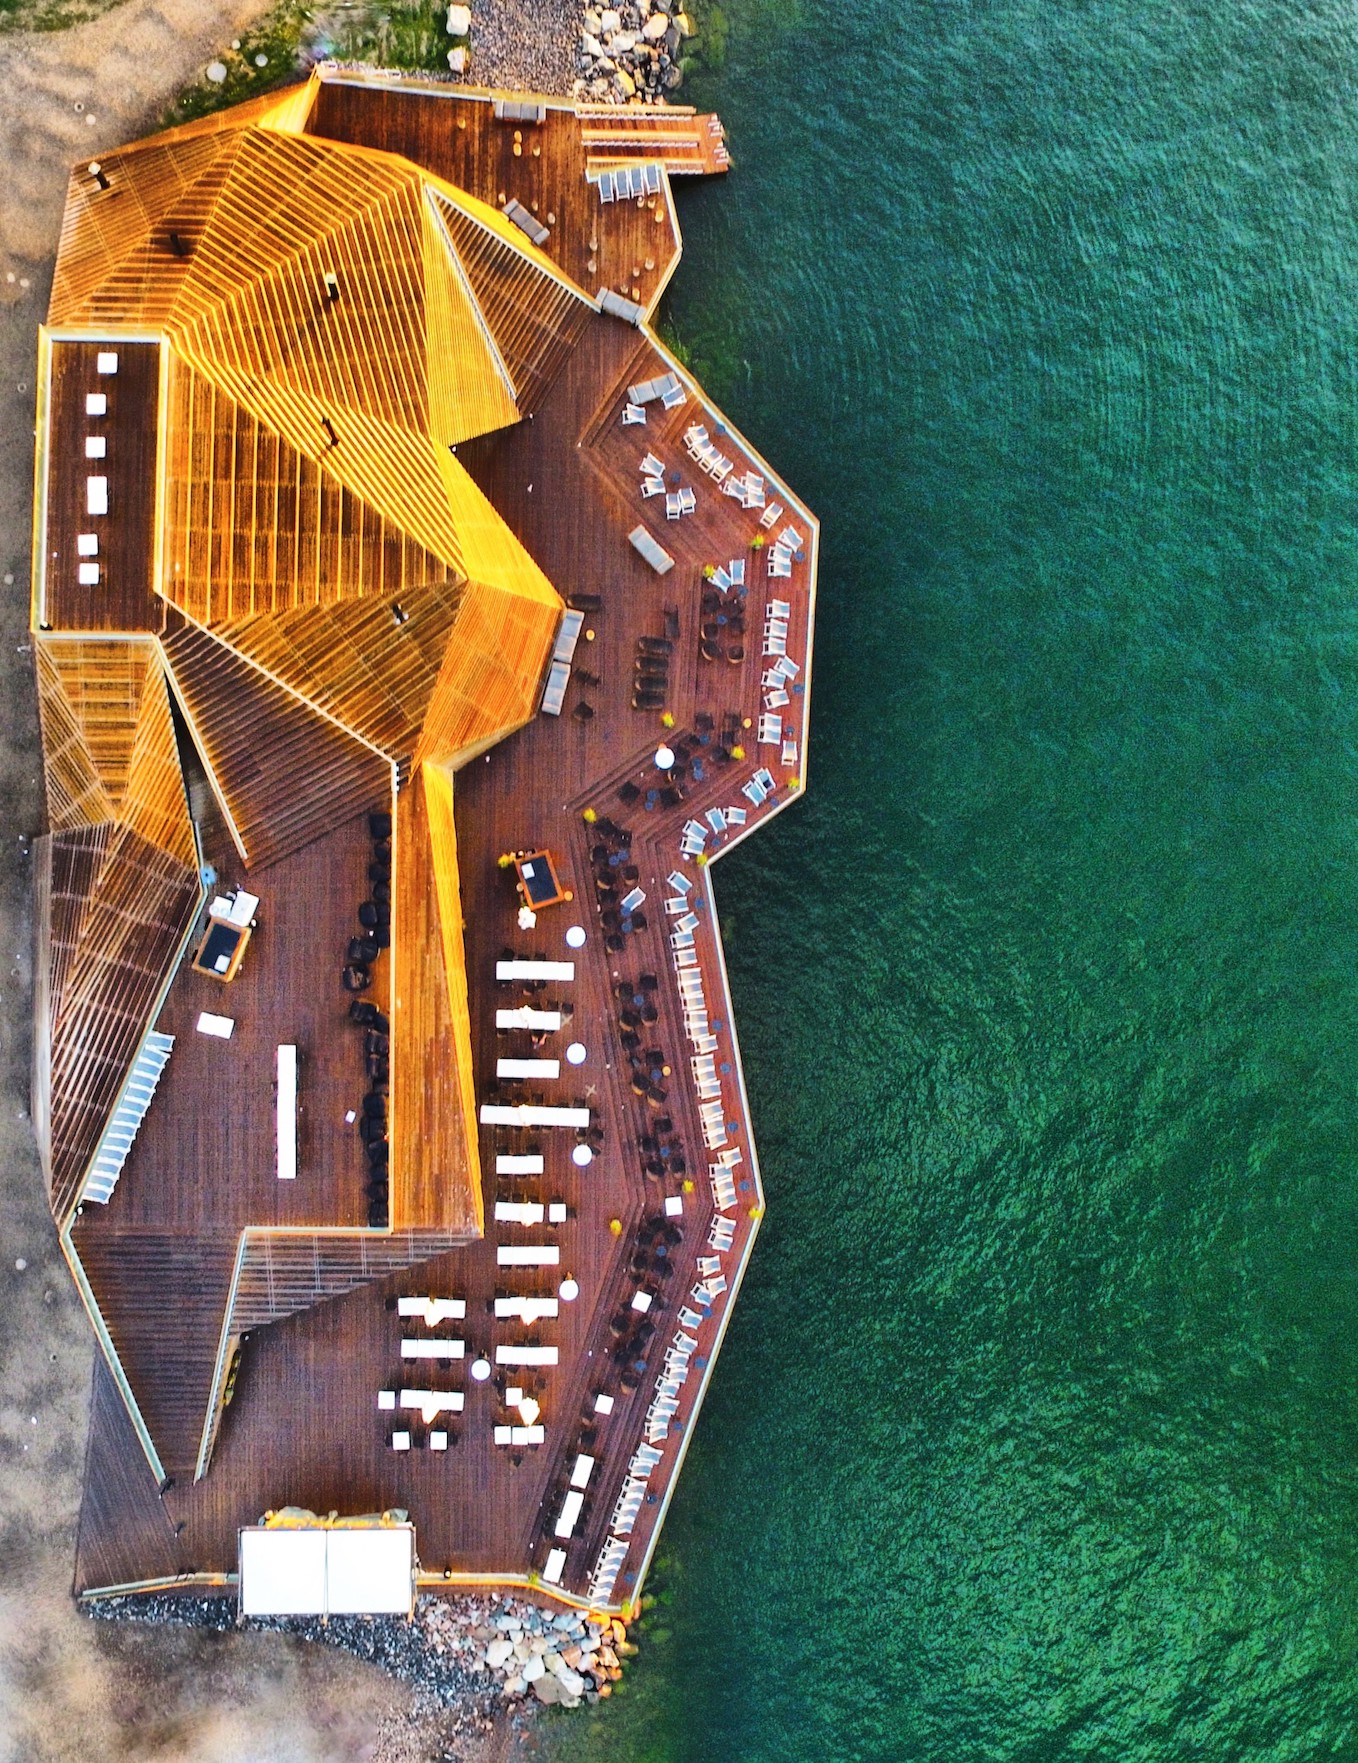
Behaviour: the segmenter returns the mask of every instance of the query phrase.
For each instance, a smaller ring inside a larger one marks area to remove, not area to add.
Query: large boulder
[[[447,30],[450,35],[456,37],[464,37],[469,34],[471,25],[471,12],[468,5],[455,3],[448,6],[447,15]]]
[[[663,14],[657,13],[647,19],[643,27],[642,34],[647,41],[653,43],[657,42],[664,38],[669,27],[669,22]]]

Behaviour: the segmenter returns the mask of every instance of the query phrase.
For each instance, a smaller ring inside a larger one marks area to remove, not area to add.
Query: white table
[[[424,1321],[431,1328],[446,1320],[464,1320],[466,1313],[466,1300],[415,1295],[399,1297],[397,1305],[398,1316],[415,1317]]]
[[[541,1424],[532,1426],[520,1426],[498,1425],[493,1428],[494,1444],[509,1446],[538,1445],[545,1442],[545,1427]]]
[[[401,1355],[402,1359],[461,1360],[465,1353],[465,1342],[461,1340],[420,1339],[404,1338],[401,1343]]]
[[[527,1058],[501,1057],[497,1060],[496,1078],[531,1080],[554,1080],[560,1077],[560,1061],[554,1058]]]
[[[450,1392],[419,1389],[402,1389],[399,1393],[399,1407],[404,1410],[418,1410],[425,1423],[429,1424],[443,1411],[457,1413],[463,1410],[465,1398],[463,1392]]]
[[[512,1105],[482,1103],[479,1116],[482,1124],[526,1127],[540,1126],[588,1128],[591,1118],[589,1109],[564,1106],[522,1104]]]
[[[560,1250],[557,1245],[498,1245],[497,1250],[497,1266],[554,1266],[559,1264]]]
[[[554,1010],[539,1010],[525,1006],[516,1008],[501,1008],[496,1011],[496,1029],[523,1029],[554,1032],[561,1028],[561,1012]]]
[[[495,1355],[497,1364],[508,1366],[545,1367],[557,1366],[559,1349],[555,1346],[524,1346],[501,1344],[496,1347]]]
[[[500,1201],[495,1204],[494,1215],[495,1221],[531,1226],[541,1224],[544,1220],[546,1214],[544,1204],[537,1202],[510,1202]]]
[[[542,1297],[522,1296],[495,1299],[495,1316],[497,1320],[519,1320],[526,1324],[545,1319],[557,1319],[559,1312],[559,1300],[554,1297]]]
[[[560,1538],[570,1538],[573,1533],[583,1505],[584,1493],[572,1489],[565,1496],[560,1514],[554,1528],[554,1534]]]

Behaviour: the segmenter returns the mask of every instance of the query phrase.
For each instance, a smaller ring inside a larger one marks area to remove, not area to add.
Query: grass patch
[[[94,18],[117,4],[117,0],[0,0],[0,32],[27,30],[47,32],[58,31]]]
[[[203,77],[182,93],[163,118],[164,127],[186,122],[260,95],[297,77],[315,62],[330,58],[410,71],[448,71],[448,50],[454,45],[445,28],[446,7],[426,0],[391,0],[385,5],[359,0],[328,6],[304,4],[302,0],[283,0],[254,28],[217,57],[226,69],[226,78],[217,84]],[[0,0],[2,6],[24,0]]]

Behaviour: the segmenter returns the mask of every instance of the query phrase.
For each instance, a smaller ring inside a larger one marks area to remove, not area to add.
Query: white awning
[[[240,1606],[243,1615],[409,1614],[413,1604],[414,1568],[414,1531],[411,1525],[390,1526],[245,1528],[240,1531]]]
[[[321,1615],[325,1613],[326,1549],[327,1531],[320,1529],[246,1529],[240,1533],[241,1610],[245,1615]]]
[[[327,1606],[330,1614],[410,1614],[412,1599],[413,1575],[413,1531],[408,1526],[397,1529],[332,1529],[327,1532]]]

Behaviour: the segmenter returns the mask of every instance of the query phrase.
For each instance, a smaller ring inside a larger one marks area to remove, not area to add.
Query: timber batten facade
[[[486,93],[323,70],[299,87],[128,147],[73,175],[41,359],[33,611],[49,821],[37,855],[39,937],[34,1112],[54,1217],[100,1341],[76,1588],[230,1581],[238,1531],[267,1507],[411,1512],[428,1576],[527,1585],[616,1609],[639,1589],[763,1209],[706,863],[796,796],[804,783],[817,524],[658,344],[647,322],[680,255],[670,176],[726,169],[717,122],[682,110],[597,113],[551,102],[523,129]],[[395,1298],[419,1292],[463,1299],[465,1356],[440,1368],[405,1363]],[[435,1379],[465,1403],[447,1441],[417,1422],[404,1452],[377,1392]],[[525,923],[506,852],[550,851],[568,898]],[[224,982],[210,970],[212,928],[239,899],[250,919]],[[544,998],[494,977],[503,959],[571,963]],[[676,565],[662,580],[626,542],[640,514]],[[581,1511],[565,1526],[563,1496],[585,1456],[592,1463]],[[511,1432],[510,1384],[530,1396],[543,1424]],[[578,1126],[496,1124],[523,1103]],[[561,1030],[533,1035],[515,1014],[545,1002]],[[542,1054],[555,1074],[523,1083],[502,1073]],[[301,1074],[285,1134],[282,1052]],[[349,1020],[356,996],[379,1026]]]

